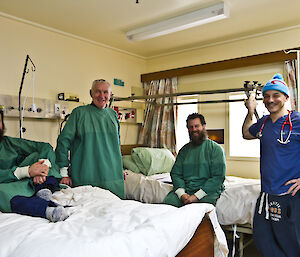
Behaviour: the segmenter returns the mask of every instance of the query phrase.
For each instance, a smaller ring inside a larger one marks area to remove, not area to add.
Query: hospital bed
[[[224,184],[225,186],[225,190],[221,195],[216,204],[216,211],[218,220],[224,230],[232,232],[234,239],[239,238],[239,252],[240,256],[243,256],[243,249],[250,243],[244,241],[245,234],[252,234],[252,225],[255,206],[260,190],[260,181],[257,179],[249,179],[232,176],[226,176]],[[125,182],[126,196],[128,199],[132,199],[147,203],[161,203],[165,197],[173,187],[172,187],[170,175],[169,173],[159,173],[146,176],[145,174],[133,172],[131,170],[125,169],[125,173],[127,174]],[[121,147],[123,156],[131,155],[133,149],[144,147],[140,145],[125,145]],[[154,158],[152,162],[157,162]]]
[[[63,222],[51,223],[46,219],[10,213],[0,213],[0,257],[41,257],[64,256],[81,257],[85,256],[94,257],[114,257],[167,256],[171,257],[202,256],[210,257],[215,256],[221,257],[226,256],[227,247],[224,233],[218,224],[214,207],[210,204],[189,206],[179,209],[171,206],[160,204],[147,204],[136,201],[122,200],[110,192],[106,190],[90,186],[83,186],[74,188],[68,188],[54,193],[53,200],[60,204],[69,206],[70,217]],[[214,238],[213,233],[217,234]]]

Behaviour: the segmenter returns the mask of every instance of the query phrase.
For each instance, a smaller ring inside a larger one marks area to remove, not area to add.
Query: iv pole
[[[21,95],[24,81],[26,73],[29,73],[29,70],[27,69],[28,61],[28,59],[31,63],[33,67],[31,67],[33,73],[34,72],[36,71],[36,67],[33,62],[29,56],[28,54],[26,57],[26,58],[23,72],[20,86],[19,91],[19,123],[20,129],[19,134],[20,132],[20,138],[22,138],[23,129],[22,120],[22,114],[21,99]]]

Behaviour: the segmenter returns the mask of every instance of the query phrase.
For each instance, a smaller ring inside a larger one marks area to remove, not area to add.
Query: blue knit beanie
[[[278,73],[274,75],[272,79],[267,82],[264,86],[262,90],[262,92],[263,96],[265,92],[269,90],[276,90],[281,92],[289,96],[288,86],[287,85],[283,79],[283,76],[280,74]]]

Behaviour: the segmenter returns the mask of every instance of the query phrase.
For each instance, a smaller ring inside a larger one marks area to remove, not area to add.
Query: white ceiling
[[[131,42],[126,39],[126,32],[136,28],[199,9],[218,2],[210,0],[139,0],[138,5],[135,0],[0,0],[0,15],[8,17],[14,16],[21,19],[80,37],[146,58],[157,56],[185,50],[238,39],[284,29],[288,29],[294,26],[300,26],[300,0],[224,0],[230,9],[230,18],[164,36],[139,42]]]

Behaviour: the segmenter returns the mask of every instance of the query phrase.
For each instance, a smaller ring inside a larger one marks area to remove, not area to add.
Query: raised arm
[[[254,122],[253,120],[254,112],[257,106],[257,103],[254,94],[250,94],[250,96],[245,103],[245,105],[248,110],[248,112],[245,118],[242,128],[242,134],[244,139],[254,139],[257,137],[255,137],[250,133],[249,129]]]

